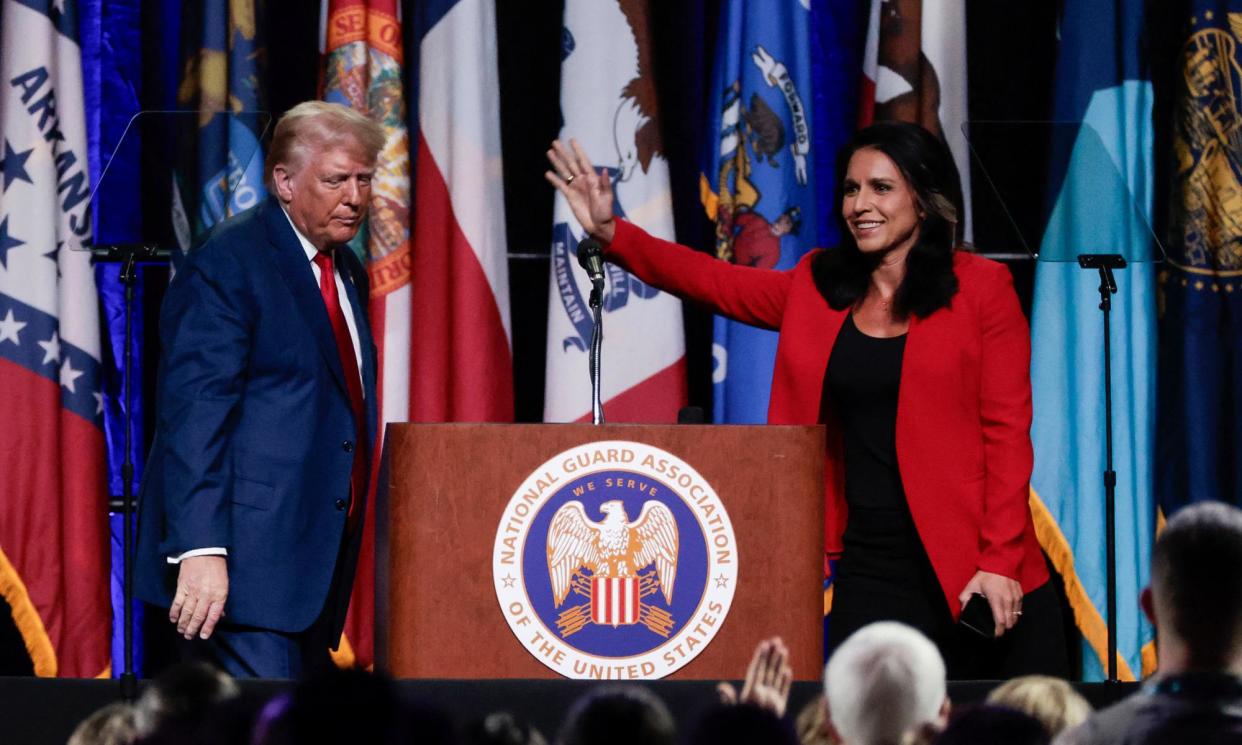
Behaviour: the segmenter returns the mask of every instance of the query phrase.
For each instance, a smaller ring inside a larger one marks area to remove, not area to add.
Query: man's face
[[[354,237],[366,215],[375,166],[358,143],[351,137],[340,142],[306,149],[300,162],[275,165],[273,179],[277,194],[296,228],[319,250],[345,243]]]

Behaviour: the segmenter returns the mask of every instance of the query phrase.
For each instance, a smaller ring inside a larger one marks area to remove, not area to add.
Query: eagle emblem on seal
[[[585,602],[562,611],[557,622],[558,632],[565,638],[582,629],[588,623],[610,626],[641,624],[667,638],[676,623],[668,612],[643,600],[659,591],[667,604],[672,602],[678,560],[679,540],[676,519],[668,507],[655,499],[646,501],[637,520],[631,523],[621,500],[604,501],[599,508],[604,520],[597,522],[589,518],[582,502],[571,500],[558,509],[553,516],[547,535],[548,569],[555,607],[559,608],[571,592],[585,598]]]

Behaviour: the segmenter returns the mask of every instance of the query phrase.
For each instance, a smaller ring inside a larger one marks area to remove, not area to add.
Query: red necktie
[[[320,289],[332,326],[338,352],[342,366],[356,430],[351,478],[351,495],[348,517],[353,518],[358,497],[365,492],[367,477],[366,460],[364,456],[367,448],[363,398],[360,375],[352,341],[337,290],[332,253],[319,251],[312,260],[320,269]]]

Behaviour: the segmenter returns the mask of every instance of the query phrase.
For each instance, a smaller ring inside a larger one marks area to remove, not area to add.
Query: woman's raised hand
[[[556,139],[546,154],[552,168],[545,172],[545,178],[564,195],[574,215],[588,234],[606,243],[611,241],[614,235],[613,192],[610,179],[605,169],[595,172],[588,157],[576,140],[571,139],[568,146]]]

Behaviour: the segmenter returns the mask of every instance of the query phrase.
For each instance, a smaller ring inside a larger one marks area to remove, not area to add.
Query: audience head
[[[1182,672],[1188,670],[1232,670],[1242,673],[1242,510],[1220,502],[1203,502],[1183,508],[1170,519],[1153,547],[1151,586],[1142,594],[1142,606],[1158,629],[1161,672]]]
[[[768,745],[797,745],[798,739],[791,725],[771,711],[751,704],[731,704],[719,703],[705,710],[694,723],[686,740],[689,745],[750,745],[754,743],[764,743]]]
[[[128,703],[116,702],[98,709],[79,724],[70,737],[67,745],[129,745],[136,740],[134,707]]]
[[[1061,732],[1076,726],[1087,719],[1092,710],[1090,704],[1064,680],[1048,676],[1032,675],[1012,679],[993,690],[987,698],[987,703],[1008,707],[1029,714],[1042,723],[1050,737],[1055,737]]]
[[[825,689],[831,726],[846,745],[877,745],[899,742],[906,731],[918,725],[941,717],[947,706],[945,665],[935,645],[915,629],[897,622],[877,622],[862,628],[840,645],[827,664],[825,675]]]
[[[193,735],[206,731],[215,711],[240,695],[238,685],[229,675],[206,663],[197,662],[176,666],[156,678],[139,697],[135,705],[134,722],[138,738],[147,742],[192,741]]]
[[[452,723],[441,713],[403,700],[387,677],[357,669],[343,670],[330,669],[322,674],[301,681],[292,692],[280,695],[266,705],[255,724],[253,741],[258,745],[300,745],[304,743],[340,743],[355,742],[388,745],[411,742],[433,744],[453,742]]]
[[[495,712],[471,724],[466,730],[463,745],[547,745],[547,741],[539,730],[527,723],[520,721],[508,712]]]
[[[1043,724],[1030,715],[1004,706],[983,705],[970,707],[955,715],[935,740],[935,745],[1048,745],[1051,739]]]
[[[558,739],[559,745],[632,745],[637,742],[646,745],[672,745],[675,741],[675,727],[673,718],[665,704],[648,689],[637,685],[620,686],[610,685],[595,688],[578,699],[571,707]]]
[[[822,693],[804,705],[797,715],[795,721],[795,727],[799,742],[803,745],[828,745],[832,742],[828,728],[826,700]]]

